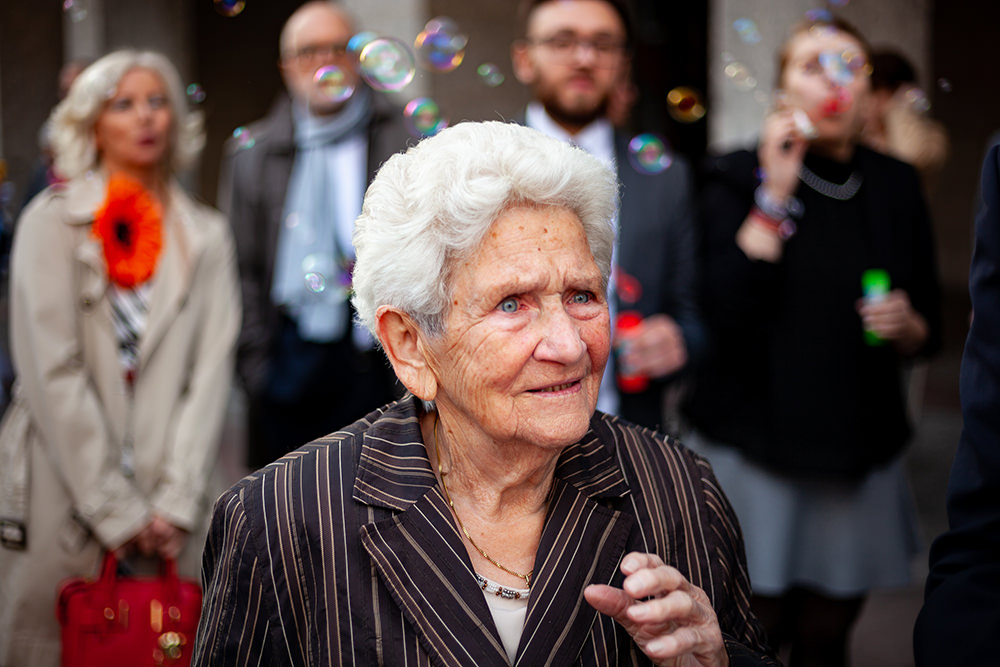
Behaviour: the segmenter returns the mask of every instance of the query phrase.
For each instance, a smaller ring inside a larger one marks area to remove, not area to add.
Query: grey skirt
[[[737,514],[744,536],[750,579],[755,594],[778,597],[794,586],[804,586],[832,597],[859,597],[871,589],[904,586],[910,583],[913,559],[922,547],[915,505],[900,457],[853,483],[781,474],[754,464],[735,448],[707,440],[701,433],[688,431],[683,438],[684,444],[710,461],[717,478]]]

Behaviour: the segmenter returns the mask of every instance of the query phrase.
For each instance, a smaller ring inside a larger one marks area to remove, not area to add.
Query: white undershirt
[[[529,589],[507,588],[521,594],[520,599],[508,599],[484,590],[483,593],[505,650],[511,663],[514,662],[525,622],[528,602]],[[493,590],[500,584],[483,576],[490,585]]]

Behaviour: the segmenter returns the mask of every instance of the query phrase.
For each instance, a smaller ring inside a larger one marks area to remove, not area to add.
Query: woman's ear
[[[437,393],[437,378],[429,361],[422,332],[413,320],[405,313],[390,306],[381,306],[376,313],[376,332],[380,342],[400,382],[415,396],[426,401],[434,400]]]

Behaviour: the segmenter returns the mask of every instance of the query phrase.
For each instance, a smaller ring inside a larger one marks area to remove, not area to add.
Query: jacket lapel
[[[536,562],[536,579],[532,587],[527,616],[517,655],[517,665],[568,665],[576,662],[599,614],[582,597],[586,585],[597,583],[610,584],[618,575],[618,567],[625,553],[633,522],[632,517],[609,509],[595,499],[601,497],[622,497],[630,492],[621,471],[609,453],[591,432],[583,441],[564,452],[557,470],[549,512],[538,549],[542,562]]]
[[[146,327],[139,339],[139,369],[140,373],[182,307],[189,291],[195,265],[202,248],[202,239],[197,228],[192,203],[176,184],[171,189],[171,205],[169,217],[164,219],[164,241],[163,248],[153,280]]]
[[[354,500],[396,511],[391,517],[362,526],[361,539],[380,577],[408,620],[421,636],[426,650],[444,665],[504,666],[509,663],[483,594],[476,583],[467,551],[427,460],[419,428],[415,399],[409,395],[397,405],[408,407],[405,416],[387,413],[366,434],[354,490]],[[525,625],[515,664],[572,664],[577,660],[598,615],[582,598],[585,586],[592,583],[611,583],[618,574],[618,566],[624,555],[633,519],[600,504],[599,498],[620,498],[630,493],[621,468],[592,430],[582,441],[564,450],[557,467],[550,505],[538,552]]]
[[[482,592],[476,585],[468,555],[452,521],[446,502],[436,488],[429,491],[405,512],[362,528],[362,543],[372,558],[382,579],[412,625],[420,634],[429,653],[438,657],[442,664],[455,666],[474,665],[483,667],[508,665],[506,654],[497,634]]]

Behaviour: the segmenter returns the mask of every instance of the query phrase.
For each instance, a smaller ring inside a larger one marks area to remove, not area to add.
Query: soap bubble
[[[73,22],[78,23],[86,19],[88,12],[88,4],[87,0],[64,0],[62,5],[63,11],[67,13]]]
[[[733,26],[743,42],[749,44],[758,44],[761,40],[761,36],[756,24],[752,19],[746,18],[740,18],[734,21]]]
[[[667,109],[672,118],[682,123],[692,123],[701,119],[705,115],[706,110],[700,99],[700,95],[694,90],[688,87],[681,86],[673,89],[667,94]]]
[[[628,146],[629,161],[636,170],[642,173],[651,174],[659,173],[667,169],[672,163],[672,159],[662,139],[653,133],[644,133],[636,136],[631,139]]]
[[[412,135],[419,138],[432,136],[448,126],[448,122],[442,118],[439,107],[432,99],[425,97],[419,97],[410,101],[404,108],[404,120],[407,128]]]
[[[945,78],[939,78],[937,82],[938,87],[942,92],[947,93],[951,93],[953,88],[952,84],[949,79]]]
[[[238,149],[242,150],[252,148],[255,144],[255,140],[250,131],[244,126],[239,126],[233,132],[233,137],[236,141]]]
[[[245,0],[214,0],[214,5],[217,12],[222,15],[228,17],[234,17],[241,13],[245,7]]]
[[[315,85],[318,96],[328,102],[336,104],[346,100],[354,93],[354,86],[348,73],[335,65],[321,67],[317,70],[314,76]]]
[[[477,69],[477,73],[480,78],[487,86],[496,87],[500,85],[504,82],[505,78],[499,67],[492,63],[482,63]]]
[[[615,266],[613,269],[615,288],[615,292],[622,303],[629,304],[637,303],[641,297],[642,291],[642,286],[638,279],[622,270],[620,266]]]
[[[929,99],[923,90],[911,87],[904,92],[903,97],[904,104],[913,111],[921,114],[926,113],[930,110],[931,106]]]
[[[399,91],[411,82],[415,74],[414,58],[403,42],[393,38],[378,38],[373,40],[364,47],[360,54],[360,65],[361,75],[372,88],[382,91]]]
[[[725,74],[735,87],[741,90],[753,90],[757,85],[757,80],[752,74],[747,66],[740,62],[735,61],[727,64],[724,69]]]
[[[196,83],[191,83],[186,88],[186,94],[189,100],[193,104],[201,104],[206,98],[206,93],[200,84]]]
[[[445,17],[439,17],[427,22],[423,31],[418,34],[414,42],[414,49],[422,65],[428,69],[440,72],[450,72],[457,68],[463,61],[468,38],[460,32],[454,21]]]
[[[359,59],[362,51],[368,44],[379,37],[376,33],[369,31],[363,31],[352,36],[348,42],[347,49],[349,54],[351,54],[354,58]]]

